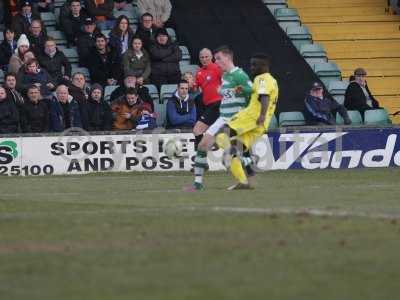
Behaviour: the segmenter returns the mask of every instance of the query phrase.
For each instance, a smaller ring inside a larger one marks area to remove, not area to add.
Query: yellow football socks
[[[238,180],[241,184],[248,184],[248,180],[245,172],[242,165],[241,161],[238,157],[234,157],[231,162],[230,170],[234,178]]]

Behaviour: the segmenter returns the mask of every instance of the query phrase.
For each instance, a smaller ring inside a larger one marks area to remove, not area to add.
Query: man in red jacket
[[[204,48],[206,49],[201,50],[199,56],[200,62],[202,66],[196,74],[196,86],[202,91],[202,102],[198,106],[200,118],[195,125],[193,132],[195,136],[195,147],[197,150],[197,147],[208,127],[214,123],[219,118],[219,108],[221,100],[221,96],[219,93],[219,89],[221,85],[222,71],[212,60],[213,56],[211,50]]]

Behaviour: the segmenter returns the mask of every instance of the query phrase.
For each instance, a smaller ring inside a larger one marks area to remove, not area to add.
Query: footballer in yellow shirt
[[[249,105],[244,109],[235,115],[228,124],[229,130],[229,135],[226,131],[217,136],[216,141],[219,147],[224,149],[226,155],[230,156],[230,159],[224,161],[229,161],[228,166],[233,176],[238,180],[238,184],[229,189],[245,189],[250,188],[246,173],[243,167],[243,159],[242,157],[243,151],[248,151],[255,142],[265,133],[268,128],[275,111],[278,97],[279,90],[277,82],[269,72],[270,58],[264,54],[257,54],[252,57],[250,63],[251,74],[254,76],[253,89]]]

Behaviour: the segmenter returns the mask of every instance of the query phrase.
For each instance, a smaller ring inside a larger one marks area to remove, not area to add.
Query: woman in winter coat
[[[149,77],[151,73],[151,64],[150,57],[147,51],[143,48],[143,44],[142,40],[138,37],[134,37],[134,38],[131,44],[131,48],[124,54],[122,59],[122,63],[124,70],[124,76],[127,76],[127,74],[134,74],[137,78],[137,83],[141,85],[149,82]]]

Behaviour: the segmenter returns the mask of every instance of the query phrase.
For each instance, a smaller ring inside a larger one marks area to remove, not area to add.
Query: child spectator
[[[168,100],[167,107],[167,128],[188,128],[192,129],[196,122],[196,108],[194,99],[189,95],[189,83],[183,79],[178,85],[178,88],[175,94]]]

